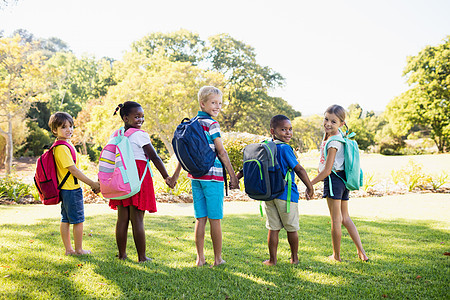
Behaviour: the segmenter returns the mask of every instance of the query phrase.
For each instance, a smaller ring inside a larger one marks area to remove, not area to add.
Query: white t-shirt
[[[328,145],[327,149],[333,148],[337,149],[337,151],[332,170],[337,171],[345,170],[344,169],[344,150],[343,145],[341,142],[337,141],[331,141]],[[320,172],[325,168],[325,162],[326,162],[324,154],[324,150],[326,143],[327,145],[328,140],[323,140],[320,149],[319,173]],[[339,132],[338,135],[340,134]]]
[[[142,147],[146,145],[151,143],[150,137],[149,136],[147,132],[143,131],[137,131],[130,136],[129,135],[129,139],[135,158],[135,160],[142,160],[147,161],[147,158],[144,151]],[[110,139],[112,138],[114,134],[110,135]]]
[[[147,158],[144,151],[142,147],[146,145],[151,143],[150,137],[149,136],[147,132],[143,131],[138,131],[134,133],[128,138],[132,147],[134,155],[136,160],[142,160],[147,161]]]

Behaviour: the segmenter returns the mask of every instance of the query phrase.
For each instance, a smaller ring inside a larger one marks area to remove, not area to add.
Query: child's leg
[[[129,207],[125,207],[121,205],[119,205],[118,207],[117,205],[118,213],[118,218],[116,224],[116,241],[118,248],[118,258],[123,260],[127,258],[126,250],[127,240],[127,236],[129,220]]]
[[[196,262],[197,266],[203,266],[206,262],[204,254],[204,248],[205,230],[207,219],[207,217],[201,217],[203,218],[198,218],[196,219],[195,230],[195,241],[197,253],[197,257]]]
[[[296,231],[292,231],[294,232],[287,232],[287,236],[291,251],[291,258],[290,260],[291,264],[297,264],[299,263],[298,254],[298,243],[299,245],[298,232]]]
[[[280,230],[269,230],[268,235],[268,244],[270,259],[263,262],[266,265],[271,266],[276,265],[277,261],[277,250],[279,238],[279,234]]]
[[[337,261],[341,261],[340,254],[341,235],[342,235],[341,229],[342,223],[341,204],[341,200],[332,199],[327,197],[327,201],[330,213],[331,219],[331,230],[333,250],[333,255],[328,258],[330,258]]]
[[[219,219],[209,219],[210,225],[210,232],[213,245],[214,255],[214,266],[219,265],[225,263],[221,256],[222,250],[222,237],[221,224],[221,220]]]
[[[362,260],[364,261],[368,260],[368,258],[363,248],[359,234],[356,227],[351,219],[349,215],[348,208],[348,201],[342,201],[341,204],[342,219],[342,223],[346,228],[350,236],[355,244],[357,248],[358,257]]]
[[[144,225],[144,217],[145,211],[140,210],[134,205],[129,206],[130,212],[130,218],[132,225],[133,236],[138,255],[138,261],[143,262],[152,260],[145,255],[146,248],[145,230]]]
[[[70,224],[65,222],[61,222],[60,225],[60,232],[61,236],[65,249],[65,255],[71,255],[75,254],[75,250],[73,248],[71,243],[70,232]]]
[[[75,251],[77,255],[91,254],[91,251],[89,250],[85,250],[82,248],[83,230],[83,222],[80,223],[74,224],[73,225],[73,233],[74,237]]]

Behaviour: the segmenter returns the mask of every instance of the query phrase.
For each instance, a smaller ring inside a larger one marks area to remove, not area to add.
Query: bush
[[[261,136],[247,133],[233,132],[227,133],[222,133],[222,138],[224,146],[227,152],[231,162],[232,166],[236,173],[243,168],[243,150],[248,144],[257,143],[269,138],[270,137]]]
[[[28,195],[33,195],[37,193],[32,189],[36,190],[33,185],[24,183],[16,179],[16,177],[12,175],[5,176],[7,177],[0,178],[0,197],[5,197],[12,200],[16,202],[20,199]]]
[[[395,184],[397,184],[400,182],[404,183],[408,189],[408,191],[412,191],[416,188],[423,188],[426,184],[427,179],[427,175],[422,171],[423,167],[421,164],[417,163],[410,159],[407,165],[399,170],[391,171],[392,178]]]

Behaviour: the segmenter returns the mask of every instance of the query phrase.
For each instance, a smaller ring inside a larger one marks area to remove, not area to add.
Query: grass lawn
[[[227,215],[222,223],[224,235],[223,256],[227,264],[213,268],[195,268],[195,252],[193,236],[194,218],[184,216],[146,216],[147,254],[154,259],[152,263],[138,264],[130,228],[128,246],[129,261],[120,261],[115,258],[116,250],[114,231],[116,216],[112,214],[87,217],[85,227],[84,248],[92,250],[95,254],[79,257],[63,255],[63,248],[59,233],[59,221],[56,217],[29,225],[7,224],[0,225],[0,299],[100,299],[280,299],[448,299],[450,295],[450,278],[449,257],[442,254],[450,251],[448,222],[397,219],[385,220],[366,218],[354,218],[370,260],[367,264],[358,260],[355,248],[348,234],[344,233],[342,241],[342,263],[334,263],[326,259],[331,250],[329,216],[301,216],[300,244],[299,251],[300,265],[289,265],[289,249],[284,230],[280,235],[278,266],[268,268],[260,263],[268,257],[266,238],[265,220],[255,213],[254,215]],[[206,237],[207,262],[212,263],[212,249],[210,238]],[[5,208],[1,214],[13,211]]]

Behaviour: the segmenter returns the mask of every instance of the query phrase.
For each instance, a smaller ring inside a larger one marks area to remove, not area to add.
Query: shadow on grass
[[[448,251],[448,231],[436,229],[431,221],[409,221],[405,220],[379,221],[354,220],[360,233],[367,253],[372,261],[363,264],[357,257],[355,248],[345,229],[342,241],[342,263],[332,263],[325,258],[331,253],[331,244],[329,218],[320,216],[301,216],[299,236],[300,240],[299,251],[300,264],[296,266],[289,264],[290,251],[285,232],[281,231],[278,252],[278,264],[274,267],[265,267],[261,262],[268,258],[266,221],[257,215],[228,216],[222,221],[223,237],[223,256],[227,264],[213,268],[205,267],[195,268],[194,218],[146,215],[147,253],[154,262],[141,264],[135,261],[137,257],[130,229],[128,243],[128,260],[120,261],[115,258],[116,248],[114,232],[115,215],[88,217],[85,224],[84,248],[93,250],[94,255],[65,257],[59,234],[59,221],[50,218],[37,225],[1,225],[0,230],[0,294],[6,299],[29,298],[75,299],[98,298],[155,299],[203,298],[226,299],[274,299],[297,298],[308,299],[353,298],[421,298],[445,299],[448,295],[449,276],[449,260],[443,253]],[[207,262],[213,263],[212,246],[208,229],[205,243]]]

